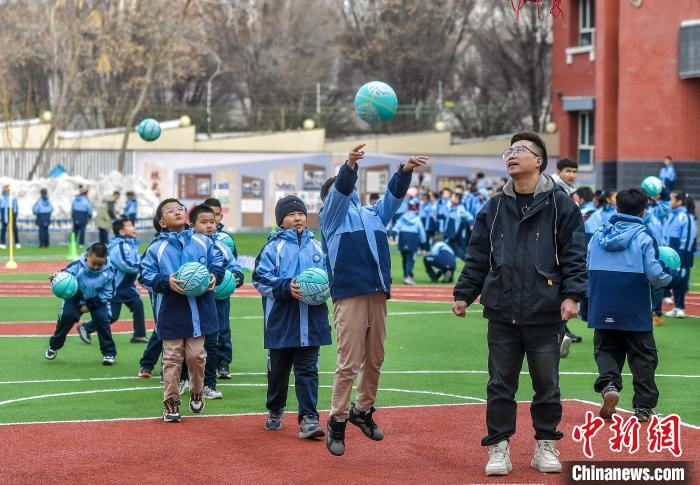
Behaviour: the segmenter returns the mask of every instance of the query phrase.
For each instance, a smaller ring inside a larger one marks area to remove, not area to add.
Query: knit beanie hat
[[[307,209],[303,201],[298,197],[294,195],[287,195],[276,202],[275,213],[277,225],[281,227],[283,219],[290,213],[296,211],[300,211],[307,215]]]

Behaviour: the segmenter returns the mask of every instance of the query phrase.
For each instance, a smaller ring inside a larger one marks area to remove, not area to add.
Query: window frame
[[[578,38],[578,46],[581,47],[595,46],[595,0],[579,0],[579,12],[578,25],[579,29]],[[584,37],[590,40],[588,41],[584,41]]]
[[[592,169],[595,164],[595,111],[578,111],[577,136],[577,152],[579,167],[583,169]],[[581,155],[584,151],[588,152],[589,163],[583,163]]]

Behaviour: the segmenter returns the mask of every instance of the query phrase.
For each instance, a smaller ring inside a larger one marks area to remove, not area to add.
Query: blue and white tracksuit
[[[87,224],[92,217],[92,207],[87,197],[82,194],[78,194],[71,205],[73,228],[73,233],[75,233],[79,244],[84,245],[85,243],[85,232]]]
[[[78,280],[78,291],[74,297],[64,301],[59,315],[55,332],[49,341],[49,347],[55,350],[62,348],[65,342],[66,337],[75,323],[79,321],[82,315],[80,309],[84,304],[88,309],[98,334],[101,353],[106,356],[115,356],[117,352],[112,336],[110,326],[111,311],[110,302],[114,295],[115,271],[108,259],[100,271],[93,271],[87,267],[87,250],[79,258],[68,265],[63,271],[70,273]]]
[[[305,228],[300,235],[296,229],[280,229],[268,236],[268,241],[257,257],[253,277],[253,284],[261,294],[264,314],[264,345],[268,352],[268,377],[267,408],[272,411],[283,409],[286,405],[290,371],[294,367],[295,377],[295,389],[299,407],[298,419],[307,416],[318,419],[317,405],[318,397],[318,366],[319,346],[331,344],[327,304],[308,305],[294,298],[291,293],[291,282],[301,272],[310,268],[326,269],[326,256],[320,243],[316,241],[312,232]]]
[[[604,204],[596,209],[590,217],[586,223],[586,233],[590,230],[594,233],[609,220],[612,216],[616,214],[616,210],[615,206],[608,204]]]
[[[13,229],[14,245],[19,243],[17,223],[18,209],[18,201],[14,195],[10,201],[10,193],[4,193],[0,195],[0,223],[1,227],[0,240],[0,244],[6,244],[6,233],[10,219],[10,209],[12,210],[13,218]]]
[[[176,273],[181,266],[188,262],[198,262],[206,266],[210,273],[215,275],[217,285],[221,282],[225,271],[223,255],[209,237],[194,233],[191,228],[178,233],[166,231],[159,233],[146,251],[141,262],[141,274],[139,278],[140,283],[154,292],[155,300],[155,310],[156,330],[161,340],[181,339],[204,336],[218,331],[218,322],[214,295],[214,291],[208,291],[197,297],[189,297],[170,290],[169,281],[170,275]]]
[[[673,164],[665,165],[660,169],[659,177],[667,190],[672,191],[674,187],[676,179],[676,174],[675,169]]]
[[[341,168],[334,184],[327,195],[319,217],[327,259],[333,300],[384,291],[389,298],[391,287],[391,262],[386,227],[401,204],[411,182],[412,173],[399,169],[390,180],[384,197],[372,206],[362,206],[358,196],[354,189],[358,176],[356,164],[354,171],[346,163]]]
[[[454,272],[456,265],[456,260],[453,249],[449,245],[442,241],[438,241],[432,246],[429,254],[424,257],[424,264],[427,273],[433,282],[437,281],[446,271]]]
[[[123,217],[128,218],[135,226],[137,217],[138,207],[138,201],[134,198],[130,198],[132,199],[127,199],[126,204],[124,210]]]
[[[420,245],[426,244],[427,239],[426,232],[420,217],[416,211],[409,210],[399,219],[393,229],[398,233],[398,246],[402,256],[403,264],[404,278],[413,276],[413,270],[415,262],[415,255]]]
[[[35,222],[39,229],[39,247],[49,247],[49,230],[48,228],[51,222],[51,215],[53,211],[53,207],[51,202],[48,197],[40,197],[35,203],[32,209],[33,214],[37,217]]]
[[[697,233],[697,227],[694,216],[689,215],[686,207],[682,206],[672,210],[671,215],[664,228],[664,234],[665,240],[670,247],[676,250],[680,257],[681,263],[681,283],[675,288],[673,292],[675,307],[681,309],[685,309],[685,295],[688,291],[689,285],[690,272],[694,262],[694,256]]]
[[[465,209],[462,204],[453,205],[451,204],[446,214],[445,222],[443,232],[444,239],[452,248],[456,256],[464,260],[465,256],[466,246],[469,236],[467,229],[469,225],[473,223],[474,219],[473,215]]]
[[[618,391],[623,389],[621,372],[626,358],[632,372],[634,389],[633,406],[650,409],[656,406],[659,394],[653,379],[658,360],[652,328],[652,314],[651,289],[670,285],[675,280],[658,259],[657,244],[640,218],[617,213],[595,234],[589,244],[588,255],[589,279],[589,295],[588,326],[594,329],[594,352],[599,374],[594,384],[594,390],[599,393],[612,384]]]
[[[653,212],[656,217],[661,223],[663,225],[667,222],[671,215],[672,210],[670,202],[667,200],[663,200],[659,200],[654,202],[654,203],[651,207]]]

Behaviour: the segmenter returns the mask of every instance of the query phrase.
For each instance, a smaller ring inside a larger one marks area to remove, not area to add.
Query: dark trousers
[[[143,303],[140,298],[134,298],[136,299],[125,302],[111,302],[111,316],[110,323],[114,323],[119,319],[122,307],[122,304],[126,305],[133,315],[133,333],[134,337],[146,337],[145,316]],[[85,324],[85,328],[89,333],[94,332],[96,328],[94,322],[90,321]]]
[[[3,222],[1,226],[0,235],[0,244],[6,244],[6,235],[9,224]],[[19,244],[18,229],[15,219],[13,222],[13,240],[14,244]]]
[[[515,433],[517,405],[515,399],[524,357],[526,356],[534,390],[534,394],[530,409],[536,440],[560,440],[564,435],[556,429],[562,418],[562,408],[559,385],[559,338],[562,327],[561,322],[533,325],[517,325],[506,322],[489,321],[487,338],[489,351],[488,361],[489,377],[487,388],[487,405],[486,416],[488,435],[482,439],[482,446],[492,445],[509,438]]]
[[[685,297],[689,289],[689,284],[690,272],[691,268],[683,268],[685,274],[678,285],[673,291],[673,295],[675,307],[681,309],[685,309]]]
[[[295,389],[297,400],[299,404],[298,419],[299,423],[304,415],[316,419],[320,418],[317,411],[318,391],[318,369],[319,347],[298,347],[294,348],[270,349],[268,353],[268,374],[267,409],[272,411],[282,409],[286,407],[290,373],[293,366],[295,378]]]
[[[100,228],[98,228],[99,238],[99,242],[106,245],[109,243],[109,233],[108,229]]]
[[[446,266],[440,263],[438,257],[430,255],[424,256],[424,262],[426,273],[430,276],[431,281],[435,282],[447,271],[454,271],[455,268]]]
[[[657,405],[659,393],[654,380],[655,372],[658,362],[658,358],[656,346],[652,331],[638,332],[596,329],[594,333],[594,354],[599,373],[594,385],[594,390],[599,393],[609,384],[613,384],[618,390],[622,390],[623,386],[621,374],[626,358],[632,374],[634,392],[633,399],[633,408],[653,408]]]
[[[652,308],[653,311],[656,315],[661,316],[663,312],[662,311],[662,302],[664,295],[664,287],[660,288],[654,288],[651,290]]]
[[[157,362],[162,353],[162,342],[158,336],[155,329],[152,333],[145,350],[139,363],[141,368],[151,372],[154,369]]]
[[[415,252],[411,251],[401,251],[401,255],[402,259],[404,278],[413,276],[413,271],[415,263]]]
[[[67,336],[75,323],[79,321],[82,315],[80,311],[80,299],[74,298],[69,300],[65,300],[59,314],[56,329],[54,334],[49,341],[49,346],[53,349],[57,350],[62,348],[65,342]],[[110,326],[110,310],[107,305],[102,305],[90,311],[99,339],[100,349],[103,355],[116,356],[116,347],[112,337]]]
[[[49,247],[49,228],[48,224],[46,225],[42,224],[38,226],[39,247],[45,248]]]
[[[204,347],[207,355],[206,355],[204,379],[204,386],[208,386],[212,389],[216,389],[216,383],[218,362],[219,362],[217,349],[218,345],[218,331],[205,336]]]
[[[230,322],[230,298],[223,300],[216,300],[218,323],[219,321],[218,342],[217,352],[219,362],[224,361],[231,363],[232,361],[233,347],[232,342]]]
[[[74,222],[73,226],[73,230],[72,232],[76,234],[76,237],[79,245],[84,245],[85,243],[85,235],[87,223],[78,223]]]

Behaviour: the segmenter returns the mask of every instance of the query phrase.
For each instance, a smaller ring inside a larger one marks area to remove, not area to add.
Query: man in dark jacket
[[[564,190],[554,183],[551,177],[542,173],[548,163],[545,143],[535,133],[523,132],[512,136],[511,145],[503,154],[510,179],[499,194],[490,200],[477,215],[469,245],[465,266],[455,287],[453,313],[463,318],[468,307],[480,294],[485,316],[488,320],[489,378],[487,389],[487,418],[488,435],[482,439],[482,445],[489,447],[489,461],[486,467],[486,475],[506,475],[512,470],[508,440],[515,433],[516,407],[515,397],[523,359],[526,354],[535,393],[530,407],[537,444],[531,465],[543,472],[562,472],[555,444],[563,436],[557,429],[562,413],[559,385],[559,341],[564,322],[578,314],[577,304],[586,294],[586,238],[581,212]]]

